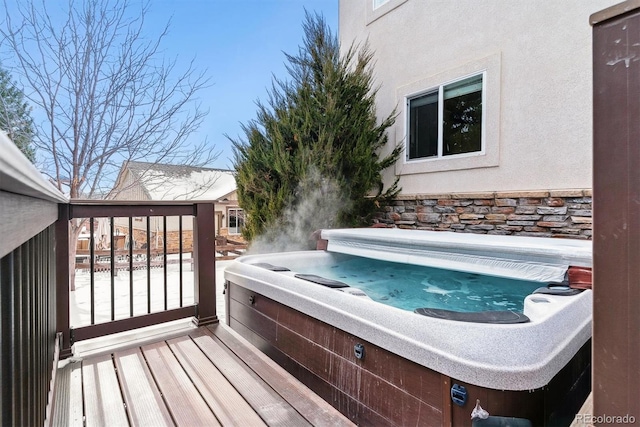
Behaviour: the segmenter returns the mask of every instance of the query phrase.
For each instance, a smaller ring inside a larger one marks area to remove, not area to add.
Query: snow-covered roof
[[[135,175],[152,200],[218,200],[236,190],[235,177],[232,170],[217,169],[177,165],[158,164],[138,162],[128,162],[126,167]]]

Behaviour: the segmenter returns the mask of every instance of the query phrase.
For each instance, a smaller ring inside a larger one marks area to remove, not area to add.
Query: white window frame
[[[238,227],[238,212],[244,212],[243,208],[227,208],[227,229],[229,235],[240,235],[242,228],[244,225],[244,213],[242,216],[242,226]],[[236,220],[236,226],[232,228],[230,222],[231,217],[232,215],[232,211],[234,211]]]
[[[368,0],[366,3],[366,25],[370,24],[391,11],[396,8],[405,3],[408,0],[387,0],[380,2],[376,4],[376,0]]]
[[[459,65],[424,77],[398,87],[396,91],[396,103],[403,106],[394,126],[390,131],[391,140],[400,145],[406,146],[408,139],[408,119],[407,98],[411,98],[452,82],[471,76],[484,73],[483,82],[483,127],[482,131],[483,151],[438,157],[424,158],[407,160],[407,155],[402,155],[396,164],[395,173],[398,176],[480,168],[497,167],[500,162],[501,96],[501,53],[497,52],[488,56],[472,60],[458,61]]]
[[[384,4],[389,2],[391,0],[371,0],[372,2],[372,6],[373,10],[375,10],[384,5]]]
[[[485,127],[486,81],[486,69],[481,72],[474,73],[443,83],[435,87],[410,95],[405,98],[406,118],[406,130],[405,157],[407,162],[426,161],[434,161],[442,159],[450,159],[460,157],[478,156],[485,154]],[[443,141],[444,101],[444,91],[445,87],[456,83],[480,75],[482,76],[482,104],[481,133],[480,150],[464,153],[447,155],[443,155]],[[422,96],[437,92],[438,94],[438,131],[437,152],[436,156],[410,158],[409,147],[410,140],[411,106],[411,101]]]

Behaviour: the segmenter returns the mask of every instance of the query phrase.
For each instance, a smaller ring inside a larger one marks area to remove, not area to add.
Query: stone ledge
[[[590,193],[590,190],[575,189],[568,189],[566,190],[550,190],[549,193],[550,197],[581,197],[586,196],[585,191],[589,191]]]
[[[495,193],[493,192],[478,192],[476,193],[455,193],[451,194],[451,198],[460,199],[491,199],[495,198]]]
[[[399,195],[394,198],[394,200],[404,201],[409,200],[435,199],[452,199],[452,194],[413,194]]]
[[[549,197],[549,191],[516,191],[514,192],[496,192],[495,195],[496,198],[543,198]]]
[[[418,195],[414,195],[408,194],[410,195],[399,195],[395,197],[394,198],[393,200],[397,201],[416,200],[419,198]]]
[[[484,191],[472,192],[436,193],[430,194],[426,193],[406,194],[398,195],[394,200],[410,200],[433,199],[480,199],[503,198],[535,198],[558,197],[592,197],[592,189],[556,189],[554,190],[534,190],[512,191]]]

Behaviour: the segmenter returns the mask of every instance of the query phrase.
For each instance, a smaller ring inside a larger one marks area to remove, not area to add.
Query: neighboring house
[[[226,236],[232,240],[243,241],[241,234],[244,218],[243,212],[238,204],[235,177],[233,171],[218,169],[130,161],[123,164],[111,194],[111,199],[144,201],[151,200],[206,200],[215,202],[215,220],[216,236]],[[147,223],[141,218],[134,218],[133,227],[137,247],[145,246]],[[170,216],[167,220],[167,239],[169,246],[177,245],[177,233],[179,229],[179,218]],[[152,247],[159,247],[161,243],[163,226],[162,220],[153,218],[150,225]],[[191,217],[184,217],[182,221],[183,241],[187,246],[191,246],[191,240],[193,224]],[[116,220],[117,228],[126,234],[128,223],[123,220]]]
[[[453,2],[426,0],[341,0],[339,4],[339,36],[343,50],[351,44],[368,42],[373,52],[378,117],[386,117],[396,109],[398,115],[394,126],[390,128],[388,152],[395,143],[405,147],[403,157],[383,177],[389,186],[397,176],[402,190],[396,202],[380,215],[379,221],[403,227],[486,233],[591,238],[592,138],[592,62],[590,14],[615,4],[618,0],[544,0],[525,2],[460,0]]]

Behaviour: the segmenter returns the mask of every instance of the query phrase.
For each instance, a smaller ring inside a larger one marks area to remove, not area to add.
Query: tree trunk
[[[82,227],[86,220],[72,219],[69,229],[70,236],[69,237],[69,273],[70,291],[75,291],[76,263],[76,257],[78,241],[78,238],[82,229]]]

